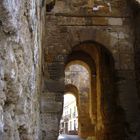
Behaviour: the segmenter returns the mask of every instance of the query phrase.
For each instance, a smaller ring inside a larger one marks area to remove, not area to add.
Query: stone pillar
[[[61,93],[48,92],[44,92],[42,96],[41,103],[41,119],[42,117],[41,121],[42,125],[41,123],[42,135],[42,140],[56,140],[58,136],[59,128],[59,124],[61,116],[62,108],[62,99],[59,98],[62,96],[60,95]],[[60,97],[58,97],[59,95]]]
[[[95,135],[95,131],[94,127],[95,128],[94,124],[92,124],[90,116],[89,109],[88,110],[89,106],[89,99],[87,95],[86,97],[87,92],[86,94],[84,93],[86,95],[82,95],[83,93],[79,93],[79,102],[78,106],[79,104],[78,111],[78,122],[79,124],[78,133],[82,138],[86,138],[90,136],[94,136]]]
[[[109,53],[108,53],[103,49],[101,49],[101,66],[100,64],[101,70],[100,74],[101,76],[101,98],[100,96],[101,102],[100,101],[101,110],[101,114],[103,123],[101,128],[97,130],[97,139],[100,140],[124,140],[125,138],[125,131],[123,126],[123,122],[124,120],[123,115],[121,111],[117,105],[117,101],[118,96],[117,95],[117,91],[115,87],[114,74],[114,68],[113,59]]]
[[[119,104],[122,109],[123,109],[124,117],[124,121],[123,126],[125,129],[125,131],[127,139],[131,138],[131,139],[135,138],[133,139],[139,140],[140,136],[140,117],[139,118],[140,114],[139,106],[139,100],[137,92],[136,85],[135,71],[133,70],[118,70],[117,73],[117,77],[118,79],[117,84],[119,92]]]
[[[97,95],[96,82],[97,82],[96,75],[91,75],[91,92],[89,96],[90,96],[89,100],[90,100],[89,107],[90,117],[93,125],[94,123],[95,125],[97,114],[97,97],[96,93]]]
[[[134,18],[132,22],[134,24],[135,34],[135,45],[134,49],[135,55],[135,63],[136,75],[136,79],[137,89],[139,101],[138,105],[139,107],[139,112],[140,110],[140,61],[139,63],[140,59],[140,25],[139,27],[140,23],[140,17],[139,19],[140,15],[140,10],[138,10],[139,6],[138,4],[137,7],[134,8],[133,6],[133,10],[134,9],[138,12],[134,12],[134,17],[132,18]],[[137,132],[137,139],[140,139],[140,132]],[[139,124],[138,129],[136,130],[140,130],[140,123]],[[140,122],[140,120],[138,121]]]
[[[90,137],[95,136],[95,125],[92,124],[88,114],[85,114],[85,116],[79,116],[78,124],[79,123],[78,135],[83,138],[86,138]]]
[[[64,64],[62,58],[63,57],[59,55],[53,59],[53,61],[47,63],[46,75],[47,75],[44,79],[44,84],[43,91],[41,99],[41,122],[42,136],[42,140],[56,140],[59,134],[59,126],[63,108],[63,103],[64,85]]]

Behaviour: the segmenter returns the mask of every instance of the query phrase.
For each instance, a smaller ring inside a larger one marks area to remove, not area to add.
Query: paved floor
[[[58,140],[83,140],[85,139],[81,139],[78,135],[71,135],[61,134],[60,136],[59,134]]]

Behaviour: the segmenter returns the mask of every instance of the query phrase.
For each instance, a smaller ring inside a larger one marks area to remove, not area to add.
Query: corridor
[[[86,140],[81,138],[77,135],[71,135],[61,134],[60,136],[59,134],[58,140]]]
[[[60,134],[57,140],[96,140],[95,137],[90,137],[83,139],[85,138],[81,138],[77,135],[72,135]]]
[[[140,0],[0,0],[0,140],[140,140]],[[72,95],[75,99],[74,103],[72,97],[67,98],[68,102],[65,104],[64,96],[68,94]]]

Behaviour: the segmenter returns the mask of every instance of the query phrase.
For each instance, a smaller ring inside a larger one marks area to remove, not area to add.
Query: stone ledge
[[[121,18],[107,17],[65,17],[61,16],[56,18],[58,18],[58,25],[63,26],[123,26],[124,22],[124,20],[125,19],[126,22],[127,19],[126,18]]]
[[[52,19],[56,21],[57,25],[64,26],[120,26],[127,25],[128,22],[129,24],[129,18],[131,17],[127,16],[105,16],[89,15],[86,16],[82,15],[64,14],[47,14],[46,17],[47,22],[49,22],[51,18],[52,21]]]
[[[127,15],[121,13],[117,14],[109,14],[103,13],[105,14],[101,13],[99,14],[95,13],[91,12],[93,13],[60,13],[62,12],[58,13],[49,13],[49,12],[45,15],[48,16],[53,16],[57,17],[61,16],[66,17],[107,17],[122,18],[130,18],[130,17],[127,13]]]

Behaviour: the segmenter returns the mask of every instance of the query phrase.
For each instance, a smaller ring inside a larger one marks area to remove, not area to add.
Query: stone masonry
[[[40,126],[40,101],[39,103],[40,98],[39,95],[41,91],[41,76],[42,54],[42,43],[43,33],[42,31],[44,26],[45,2],[39,0],[33,1],[35,0],[1,0],[0,3],[0,140],[39,140],[40,138],[39,130]]]
[[[64,79],[64,75],[59,73],[57,65],[58,65],[58,61],[55,61],[58,56],[62,58],[60,62],[63,66],[68,56],[75,50],[76,45],[78,51],[78,45],[88,42],[95,42],[99,44],[109,51],[111,55],[114,62],[114,70],[113,75],[115,79],[109,79],[111,76],[107,67],[106,60],[105,62],[106,56],[101,56],[102,70],[102,80],[103,80],[101,84],[103,92],[97,90],[98,97],[97,98],[97,111],[96,138],[99,140],[109,140],[139,139],[139,120],[140,111],[138,107],[139,101],[137,90],[137,85],[135,76],[136,72],[135,66],[137,67],[137,69],[139,64],[135,65],[135,52],[134,44],[135,38],[134,26],[132,20],[133,14],[133,10],[131,6],[131,2],[116,0],[118,1],[109,1],[111,0],[103,1],[102,0],[96,1],[97,0],[91,1],[64,1],[60,0],[56,2],[54,7],[51,11],[47,12],[46,19],[47,28],[46,29],[46,42],[44,58],[44,68],[45,72],[44,76],[46,77],[44,86],[46,91],[53,92],[54,95],[58,94],[59,89],[64,83],[60,80]],[[60,78],[56,79],[55,80],[56,76],[52,77],[53,73],[58,73],[56,75],[60,74]],[[91,52],[88,51],[88,47],[84,49],[80,49],[86,51],[92,56]],[[97,60],[95,60],[96,65],[98,65]],[[56,88],[56,83],[60,87]],[[49,125],[52,126],[52,130],[54,129],[53,125]],[[109,87],[112,83],[113,87]],[[47,84],[51,84],[48,88]],[[56,127],[54,131],[58,131]],[[60,95],[63,94],[63,89]],[[139,30],[135,31],[139,33]],[[105,55],[102,52],[101,55]],[[137,62],[140,59],[136,59]],[[60,112],[57,109],[56,112]],[[137,75],[139,72],[137,70]],[[50,88],[51,85],[53,88]],[[51,128],[49,127],[50,132]],[[109,67],[111,68],[111,64]],[[47,101],[46,104],[47,107]]]
[[[93,136],[98,140],[140,140],[140,62],[140,1],[138,0],[49,0],[0,0],[0,140],[56,140],[59,133],[59,123],[63,109],[63,96],[65,92],[65,66],[70,63],[76,60],[80,60],[89,65],[91,72],[91,93],[89,93],[89,108],[87,108],[88,114],[84,119],[89,118],[90,122],[87,127],[79,126],[81,133],[86,138],[91,133],[87,131],[86,136],[82,130],[94,129]]]

